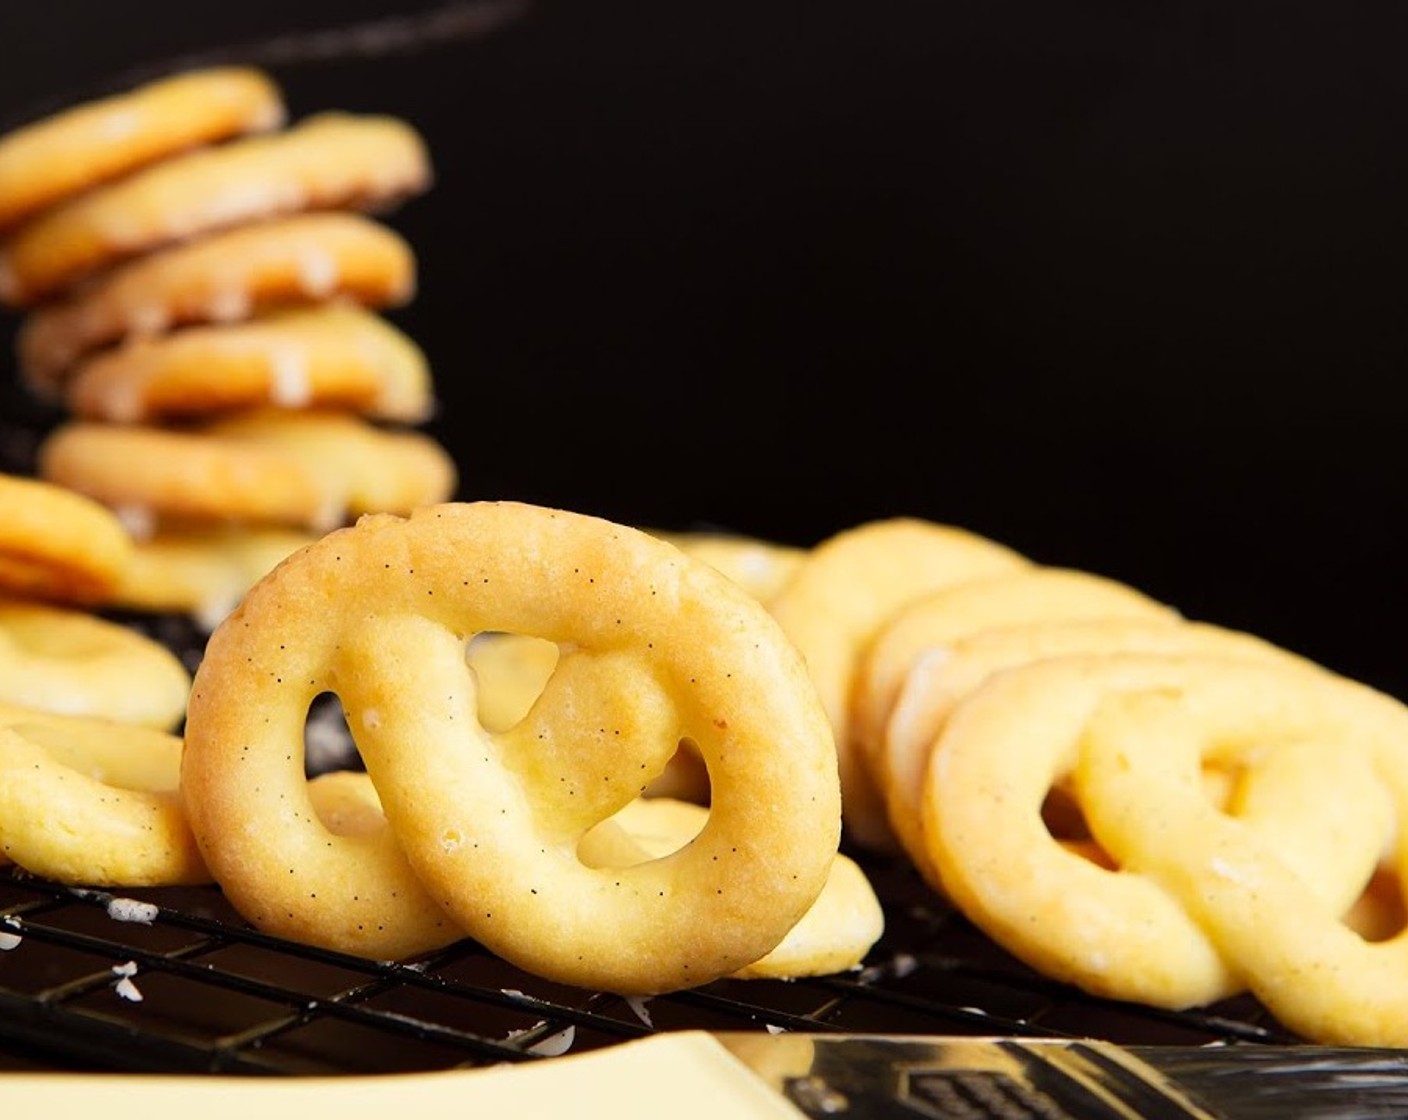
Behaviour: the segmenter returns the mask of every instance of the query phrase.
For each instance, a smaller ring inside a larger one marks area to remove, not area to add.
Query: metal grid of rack
[[[249,928],[214,887],[135,890],[120,894],[64,887],[16,873],[0,880],[0,1067],[299,1075],[433,1070],[537,1060],[595,1049],[658,1031],[689,1029],[1095,1038],[1127,1045],[1267,1044],[1293,1041],[1246,996],[1199,1012],[1174,1013],[1097,1000],[1040,977],[1009,957],[938,899],[902,862],[865,864],[887,909],[887,930],[861,969],[833,976],[789,981],[721,980],[700,988],[640,1000],[566,987],[519,971],[468,939],[417,960],[375,963],[273,938]]]

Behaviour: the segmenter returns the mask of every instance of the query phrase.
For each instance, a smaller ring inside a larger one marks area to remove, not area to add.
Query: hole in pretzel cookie
[[[708,809],[691,802],[667,797],[639,798],[587,831],[578,844],[578,856],[585,865],[600,868],[625,868],[668,856],[685,847],[700,833],[709,817]]]
[[[497,631],[488,631],[472,635],[466,644],[465,659],[475,678],[479,722],[489,732],[502,732],[520,723],[543,691],[559,660],[560,650],[555,642],[533,636]]]
[[[1049,790],[1042,806],[1041,815],[1048,832],[1066,851],[1108,870],[1117,870],[1117,864],[1092,837],[1083,812],[1074,793],[1068,785],[1058,783]]]
[[[1381,867],[1373,876],[1360,897],[1343,917],[1344,923],[1369,942],[1387,941],[1402,931],[1408,924],[1408,908],[1405,904],[1401,881],[1390,868]]]
[[[466,662],[476,678],[479,721],[486,730],[497,733],[519,725],[542,694],[564,651],[558,644],[538,637],[501,631],[475,633],[466,644]],[[696,744],[685,738],[663,771],[649,782],[644,792],[650,798],[668,797],[704,805],[709,802],[709,781],[702,755]]]
[[[311,703],[304,728],[305,768],[309,778],[331,771],[362,768],[361,758],[350,731],[340,700],[334,693],[324,692],[315,697]]]
[[[1082,810],[1074,793],[1067,785],[1059,784],[1049,790],[1043,803],[1041,811],[1043,822],[1053,838],[1059,841],[1083,842],[1092,839]]]
[[[676,751],[660,774],[647,785],[643,795],[649,798],[668,798],[708,806],[710,802],[710,784],[707,768],[701,751],[694,741],[686,737],[681,740]]]
[[[1109,870],[1117,870],[1118,864],[1093,837],[1078,799],[1069,782],[1060,782],[1048,791],[1041,809],[1042,820],[1051,836],[1067,850]],[[1236,767],[1205,765],[1202,769],[1203,792],[1210,802],[1224,810],[1231,801],[1242,771]]]

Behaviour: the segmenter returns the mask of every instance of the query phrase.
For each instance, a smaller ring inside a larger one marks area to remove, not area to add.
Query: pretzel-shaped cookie
[[[837,849],[840,807],[835,755],[825,715],[796,652],[758,602],[707,564],[635,529],[579,514],[507,501],[428,506],[405,518],[372,514],[295,554],[257,584],[212,636],[193,687],[182,786],[195,833],[215,876],[240,912],[260,927],[378,958],[407,952],[407,940],[382,920],[386,897],[368,898],[369,864],[377,859],[388,889],[402,880],[391,856],[401,854],[450,921],[511,962],[552,979],[627,993],[650,993],[699,984],[735,971],[770,952],[819,896]],[[688,736],[697,744],[709,768],[713,799],[709,820],[693,844],[668,857],[625,869],[589,869],[576,853],[582,835],[634,798]],[[383,840],[362,846],[356,864],[308,810],[301,752],[302,725],[312,699],[326,690],[337,693],[390,825]],[[526,720],[505,732],[489,733],[477,718],[474,679],[465,662],[465,640],[485,630],[529,634],[568,648]]]
[[[1046,658],[1083,654],[1137,653],[1182,656],[1196,655],[1293,663],[1309,669],[1313,663],[1255,635],[1200,622],[1156,615],[1148,617],[1073,619],[982,630],[925,652],[909,669],[886,724],[874,770],[896,833],[919,871],[934,888],[943,889],[925,843],[921,809],[925,775],[933,749],[949,717],[969,694],[996,673]]]
[[[0,852],[29,872],[62,883],[95,886],[139,886],[207,883],[210,878],[185,819],[178,794],[181,739],[156,729],[0,704]]]
[[[1192,916],[1258,997],[1284,1025],[1311,1041],[1343,1045],[1404,1047],[1408,1040],[1408,931],[1402,928],[1387,940],[1367,941],[1341,919],[1341,910],[1318,895],[1285,850],[1285,835],[1267,837],[1236,817],[1219,813],[1198,795],[1197,778],[1203,759],[1229,748],[1294,753],[1303,771],[1287,799],[1313,803],[1330,797],[1325,786],[1349,771],[1372,776],[1362,798],[1345,802],[1339,830],[1316,832],[1314,842],[1327,865],[1337,849],[1354,844],[1344,834],[1365,829],[1361,816],[1377,825],[1379,842],[1391,846],[1390,867],[1402,884],[1408,871],[1408,707],[1361,686],[1269,690],[1256,681],[1219,679],[1176,691],[1143,692],[1104,700],[1088,728],[1076,775],[1092,827],[1108,850],[1155,881]]]
[[[182,429],[69,420],[47,434],[39,449],[38,466],[44,478],[119,512],[134,534],[144,538],[181,524],[273,526],[323,532],[365,512],[403,512],[448,498],[457,484],[457,465],[445,449],[424,433],[379,427],[353,415],[331,412],[257,410]],[[141,557],[133,556],[128,568],[141,566]]]
[[[1244,989],[1249,969],[1240,954],[1224,953],[1220,933],[1205,931],[1185,898],[1142,870],[1154,860],[1147,836],[1129,865],[1107,870],[1058,845],[1042,822],[1041,807],[1051,787],[1077,771],[1092,718],[1109,698],[1121,692],[1158,691],[1189,700],[1199,715],[1217,719],[1217,751],[1206,758],[1238,776],[1229,805],[1241,831],[1257,832],[1304,884],[1305,903],[1276,918],[1258,904],[1262,937],[1282,943],[1296,936],[1288,927],[1342,914],[1359,898],[1381,859],[1393,820],[1383,782],[1352,745],[1361,722],[1377,737],[1392,703],[1324,670],[1219,658],[1128,654],[1053,657],[994,675],[956,708],[939,741],[925,781],[924,829],[946,892],[969,919],[1034,969],[1098,995],[1176,1009],[1209,1003]],[[1335,757],[1310,787],[1287,777],[1304,775],[1306,757],[1278,742],[1289,727],[1323,759],[1328,751]],[[1097,840],[1115,854],[1136,850],[1110,827],[1109,811],[1083,802]],[[1228,890],[1205,858],[1185,868],[1185,882],[1200,876],[1203,891]],[[1205,844],[1181,828],[1162,831],[1163,842],[1205,853]],[[1170,736],[1157,728],[1145,731],[1159,750]],[[1167,824],[1180,810],[1161,810],[1158,819]],[[1156,796],[1146,788],[1141,804],[1148,809]],[[1183,857],[1165,854],[1163,864],[1177,866]],[[1221,814],[1210,806],[1204,825]]]
[[[785,585],[768,601],[768,608],[803,655],[836,737],[847,836],[867,848],[884,851],[897,850],[880,795],[861,757],[852,724],[854,684],[862,651],[885,621],[904,604],[924,594],[969,580],[1025,569],[1032,561],[1002,544],[961,528],[914,518],[899,517],[869,522],[837,533],[809,550]]]

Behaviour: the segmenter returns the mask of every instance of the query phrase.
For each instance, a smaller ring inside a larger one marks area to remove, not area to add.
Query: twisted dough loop
[[[923,653],[909,669],[887,720],[875,771],[895,830],[915,864],[932,887],[943,889],[929,852],[922,821],[924,779],[933,751],[947,720],[964,699],[995,674],[1031,662],[1059,656],[1127,653],[1265,660],[1312,669],[1313,663],[1251,634],[1199,622],[1154,616],[1144,617],[1074,619],[981,630]]]
[[[1305,760],[1301,799],[1324,800],[1327,782],[1355,772],[1370,774],[1368,788],[1348,802],[1337,830],[1315,829],[1314,844],[1323,861],[1356,842],[1349,832],[1366,832],[1392,847],[1390,866],[1402,885],[1408,870],[1408,708],[1361,687],[1347,700],[1325,687],[1272,696],[1257,688],[1207,697],[1197,694],[1140,693],[1105,702],[1092,721],[1076,778],[1087,798],[1091,825],[1107,849],[1159,882],[1187,910],[1244,977],[1254,994],[1290,1029],[1316,1042],[1397,1047],[1408,1045],[1408,954],[1408,928],[1383,941],[1368,942],[1340,919],[1344,909],[1318,895],[1284,847],[1286,836],[1263,836],[1237,818],[1218,813],[1196,794],[1196,776],[1201,760],[1230,740],[1251,740],[1263,751],[1269,739],[1286,738]],[[1146,734],[1151,723],[1161,728],[1157,737]]]
[[[1055,657],[996,674],[963,702],[948,720],[926,777],[923,815],[930,851],[948,895],[990,936],[1043,973],[1103,996],[1176,1009],[1206,1004],[1246,988],[1244,958],[1224,951],[1162,880],[1142,873],[1149,853],[1116,871],[1100,867],[1059,846],[1042,823],[1041,807],[1048,790],[1079,767],[1088,727],[1104,701],[1121,692],[1157,690],[1188,699],[1202,717],[1218,717],[1211,760],[1240,774],[1243,788],[1230,805],[1243,830],[1264,833],[1317,900],[1310,910],[1341,915],[1358,899],[1383,854],[1386,817],[1376,779],[1346,751],[1344,765],[1326,766],[1311,788],[1287,781],[1281,768],[1304,763],[1280,745],[1288,738],[1336,744],[1382,724],[1385,700],[1326,671],[1209,657],[1176,657],[1130,654]],[[1114,839],[1097,804],[1081,802],[1102,847]],[[1193,836],[1163,831],[1160,842],[1178,850],[1194,846]],[[1300,923],[1303,911],[1291,909],[1263,934]],[[1133,843],[1107,848],[1119,858]],[[1157,745],[1164,741],[1156,727],[1147,731]]]
[[[197,325],[100,351],[82,361],[66,384],[62,402],[79,417],[121,424],[148,422],[174,423],[256,408],[327,408],[390,421],[416,423],[428,419],[434,408],[433,386],[425,355],[412,339],[387,319],[347,301],[282,309],[239,322]]]
[[[212,636],[193,689],[182,783],[194,830],[217,879],[246,918],[275,932],[379,958],[416,950],[414,942],[382,920],[386,897],[370,898],[364,865],[350,879],[335,837],[312,818],[303,777],[300,732],[310,701],[323,690],[338,693],[390,825],[382,839],[356,838],[390,890],[409,864],[449,921],[509,961],[549,978],[613,991],[649,993],[698,984],[735,971],[771,951],[820,894],[836,850],[841,822],[836,762],[826,718],[795,651],[760,604],[714,569],[639,531],[583,515],[510,502],[431,505],[407,518],[373,514],[301,551],[260,582]],[[709,821],[693,844],[669,857],[626,869],[588,869],[576,855],[582,834],[628,802],[663,767],[683,735],[696,742],[709,768],[713,797]],[[485,630],[529,634],[572,648],[522,724],[495,735],[480,725],[464,641]]]

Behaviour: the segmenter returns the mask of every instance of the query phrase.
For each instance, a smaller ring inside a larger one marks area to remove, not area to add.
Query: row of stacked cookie
[[[408,302],[416,287],[416,259],[403,237],[374,217],[428,188],[432,172],[423,141],[410,125],[393,117],[324,112],[289,125],[282,92],[266,74],[245,68],[214,68],[170,77],[65,111],[0,139],[0,300],[23,314],[16,353],[25,387],[69,413],[38,449],[39,476],[88,496],[117,512],[138,540],[137,554],[109,606],[189,612],[208,627],[220,619],[254,580],[292,550],[367,510],[402,511],[450,496],[458,482],[453,461],[441,446],[415,427],[432,416],[436,395],[421,349],[380,313]]]

